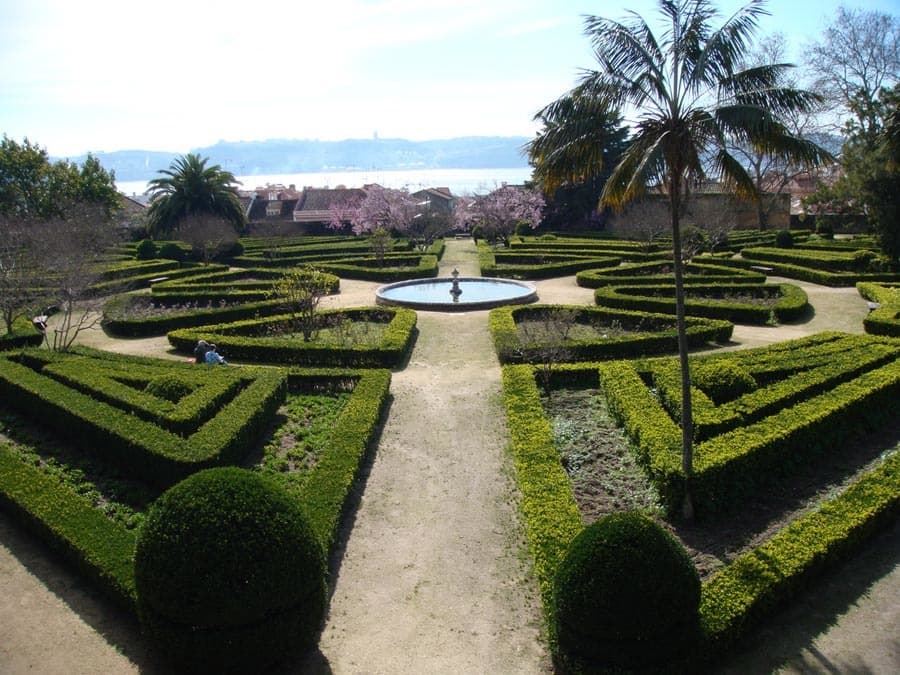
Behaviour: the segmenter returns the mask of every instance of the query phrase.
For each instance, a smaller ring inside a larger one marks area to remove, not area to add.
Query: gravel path
[[[345,526],[344,548],[338,552],[329,615],[316,654],[288,672],[368,674],[385,673],[549,673],[550,663],[541,637],[540,608],[523,545],[500,393],[500,370],[490,342],[486,312],[449,314],[419,313],[419,334],[408,364],[393,375],[391,408],[354,512]],[[162,673],[145,648],[134,621],[94,596],[91,589],[0,512],[0,673]],[[729,673],[900,673],[900,614],[900,525],[896,526],[816,590],[771,621],[722,670]],[[777,328],[737,327],[733,348],[754,346],[829,329],[861,332],[865,306],[853,289],[830,289],[804,284],[818,313],[808,322]],[[568,277],[537,282],[541,302],[592,304],[592,293]],[[97,331],[84,340],[93,346],[125,352],[172,357],[164,339],[111,341]],[[342,281],[341,295],[324,299],[323,306],[371,306],[376,283]],[[472,243],[450,241],[441,268],[443,277],[456,265],[463,275],[478,275]]]

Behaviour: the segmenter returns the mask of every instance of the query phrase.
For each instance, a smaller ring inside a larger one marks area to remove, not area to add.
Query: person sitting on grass
[[[209,350],[205,354],[205,363],[209,365],[227,365],[226,361],[223,356],[217,353],[215,344],[209,344]]]
[[[206,361],[205,357],[211,346],[205,340],[200,339],[194,349],[195,363],[200,364],[205,363]]]

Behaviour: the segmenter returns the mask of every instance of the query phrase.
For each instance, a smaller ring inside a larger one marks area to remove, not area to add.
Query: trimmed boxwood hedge
[[[515,323],[559,309],[579,312],[578,322],[607,324],[616,322],[626,329],[642,331],[636,334],[605,339],[569,341],[565,345],[573,361],[586,361],[672,353],[677,351],[677,330],[672,315],[579,306],[549,305],[530,305],[526,306],[505,306],[490,311],[489,322],[495,348],[501,363],[524,362],[539,362],[542,358],[541,347],[522,345]],[[733,324],[727,321],[690,317],[686,319],[688,340],[691,347],[699,347],[711,342],[725,343],[731,338]]]
[[[40,346],[43,341],[43,334],[39,332],[27,318],[18,318],[13,323],[13,332],[0,334],[0,352],[24,347],[35,346]]]
[[[775,609],[787,603],[799,589],[814,583],[816,578],[853,554],[880,528],[895,519],[900,508],[900,452],[887,456],[882,466],[866,475],[808,515],[802,517],[760,547],[741,556],[702,585],[700,613],[702,636],[699,655],[711,663]],[[552,579],[568,545],[584,527],[569,482],[553,444],[552,433],[542,407],[533,368],[525,365],[503,366],[503,393],[511,435],[517,482],[522,492],[526,532],[546,617],[552,602]],[[840,334],[831,333],[766,348],[772,361],[785,363],[811,345],[840,354]],[[563,378],[595,387],[598,364],[560,365]],[[658,436],[650,425],[645,432]]]
[[[862,282],[857,284],[857,289],[861,296],[869,301],[878,303],[882,306],[872,310],[864,320],[865,331],[870,334],[900,337],[900,282],[893,284],[879,284]]]
[[[85,497],[60,484],[56,479],[22,462],[20,458],[0,444],[0,507],[33,533],[90,579],[105,595],[119,605],[131,611],[135,609],[133,557],[136,533],[115,523],[91,505]]]
[[[610,285],[659,285],[673,282],[673,273],[671,269],[671,262],[652,262],[629,264],[614,269],[588,270],[576,274],[576,282],[580,287],[595,288]],[[686,283],[765,283],[766,275],[758,272],[720,265],[692,262],[685,265]]]
[[[882,339],[833,333],[815,340],[800,340],[770,347],[730,353],[727,358],[747,367],[761,387],[715,409],[705,393],[694,388],[695,419],[699,441],[695,447],[692,487],[697,512],[734,508],[756,485],[764,485],[774,475],[788,473],[806,457],[835,449],[853,430],[868,428],[892,414],[891,398],[900,394],[900,345]],[[680,464],[681,431],[675,420],[680,417],[680,387],[673,360],[650,362],[613,362],[599,365],[600,385],[613,415],[634,442],[637,458],[668,508],[674,511],[682,501],[683,479]],[[753,360],[758,358],[765,364],[769,358],[787,368],[796,367],[796,373],[780,372],[781,381],[772,381],[772,371],[754,371]],[[802,364],[804,350],[823,362]],[[694,357],[697,363],[720,356]]]
[[[735,323],[766,324],[775,319],[782,322],[798,319],[808,310],[808,298],[806,292],[798,286],[791,284],[706,284],[690,283],[685,285],[685,312],[689,315],[728,320]],[[675,313],[675,287],[671,284],[652,286],[622,285],[599,287],[595,292],[595,301],[600,306],[651,312]],[[730,293],[750,294],[762,298],[779,297],[778,303],[770,307],[724,300],[718,300],[714,297]]]
[[[37,469],[27,465],[0,443],[0,506],[90,578],[98,588],[130,611],[135,611],[134,558],[135,534],[107,518],[84,498]],[[281,377],[286,377],[290,389],[317,391],[336,389],[353,391],[335,423],[332,443],[312,470],[301,494],[296,495],[325,550],[333,550],[341,518],[368,451],[372,447],[389,399],[390,372],[386,370],[306,369],[271,369]],[[98,363],[117,364],[124,373],[130,368],[156,366],[158,373],[198,371],[198,367],[150,358],[125,356],[79,348],[80,356],[90,356]],[[24,415],[46,420],[41,412],[28,409]]]
[[[280,364],[313,366],[390,367],[402,362],[411,346],[416,322],[416,312],[405,308],[384,307],[380,308],[354,308],[319,312],[320,317],[341,316],[354,321],[377,321],[389,324],[379,346],[337,347],[287,336],[265,337],[267,331],[284,326],[291,318],[286,315],[192,328],[175,330],[168,333],[168,338],[173,347],[181,352],[190,353],[201,338],[213,343],[231,359]]]
[[[540,279],[570,275],[586,269],[603,268],[612,268],[617,266],[623,261],[621,257],[584,254],[565,254],[548,251],[530,251],[526,252],[505,250],[507,251],[492,251],[491,255],[482,259],[489,264],[481,266],[481,275],[489,277],[502,277],[520,279]],[[493,265],[489,262],[493,257]]]
[[[223,399],[221,387],[202,388],[194,400],[186,400],[184,415],[193,421],[191,434],[186,437],[145,418],[148,413],[138,415],[134,400],[154,398],[121,384],[119,396],[128,388],[134,394],[129,398],[121,398],[111,391],[106,401],[99,400],[96,379],[97,361],[83,356],[31,351],[0,358],[0,391],[11,406],[25,414],[44,420],[44,424],[89,451],[119,467],[125,474],[164,487],[201,468],[232,463],[240,459],[257,439],[284,398],[286,390],[284,374],[274,369],[230,369],[221,373],[208,373],[215,378],[233,377],[241,388],[233,397]],[[70,386],[75,377],[70,371],[80,367],[82,388],[89,388],[90,394]],[[59,366],[69,366],[71,379],[62,381],[52,376]],[[214,411],[200,401],[205,396],[220,403]],[[173,372],[187,364],[169,363]],[[201,423],[212,411],[216,415]]]

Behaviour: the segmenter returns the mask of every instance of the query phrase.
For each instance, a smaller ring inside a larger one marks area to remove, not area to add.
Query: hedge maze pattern
[[[5,403],[24,417],[103,463],[114,465],[121,474],[161,492],[188,474],[210,466],[243,464],[264,438],[289,390],[304,392],[350,391],[350,397],[335,421],[331,440],[295,494],[326,551],[334,545],[344,507],[381,420],[388,398],[390,372],[385,370],[242,368],[217,368],[146,358],[120,356],[80,348],[70,355],[30,349],[0,357],[0,395]],[[83,496],[35,466],[24,463],[15,451],[0,444],[0,505],[74,565],[115,602],[133,611],[135,599],[133,563],[135,532],[104,515]]]

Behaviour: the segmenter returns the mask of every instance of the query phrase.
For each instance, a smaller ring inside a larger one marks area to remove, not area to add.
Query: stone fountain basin
[[[376,291],[376,304],[398,306],[425,311],[467,311],[484,310],[505,305],[531,303],[538,299],[536,287],[530,283],[505,279],[478,277],[459,277],[456,281],[461,292],[455,302],[452,293],[454,278],[444,278],[421,279],[398,282],[379,287]]]

